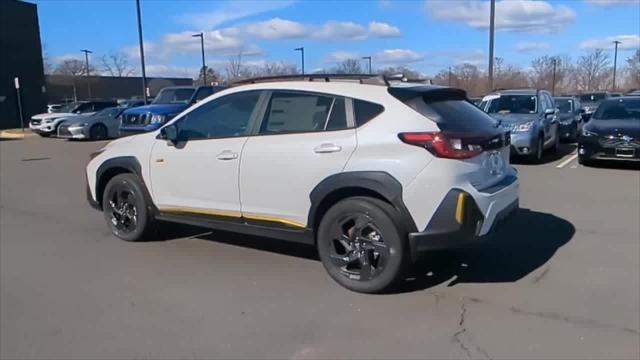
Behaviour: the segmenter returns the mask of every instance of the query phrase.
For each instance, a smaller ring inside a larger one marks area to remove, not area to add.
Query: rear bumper
[[[486,199],[481,199],[480,204],[476,201],[478,197],[459,189],[453,189],[445,197],[424,231],[420,232],[410,233],[408,237],[412,255],[414,259],[422,252],[435,250],[454,249],[480,244],[494,237],[497,230],[519,207],[519,200],[517,194],[517,179],[510,185],[497,192],[503,194],[489,196],[489,204],[484,213],[480,208],[487,206]]]

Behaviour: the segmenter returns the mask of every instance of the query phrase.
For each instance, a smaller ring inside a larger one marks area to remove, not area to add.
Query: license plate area
[[[631,148],[616,148],[615,151],[615,156],[618,157],[629,158],[634,157],[635,153],[635,149]]]

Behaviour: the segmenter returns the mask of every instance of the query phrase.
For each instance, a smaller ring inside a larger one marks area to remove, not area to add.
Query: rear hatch
[[[440,130],[439,132],[426,132],[404,133],[399,135],[400,139],[406,143],[423,147],[437,157],[457,160],[476,165],[468,175],[470,183],[479,190],[484,191],[495,186],[505,178],[509,161],[510,136],[498,122],[469,102],[463,90],[449,88],[429,86],[415,86],[411,87],[389,87],[389,93],[403,102],[417,112],[436,123]]]

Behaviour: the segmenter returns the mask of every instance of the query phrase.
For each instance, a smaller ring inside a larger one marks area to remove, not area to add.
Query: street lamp
[[[144,104],[147,104],[147,95],[146,74],[143,42],[142,25],[140,6],[140,0],[136,0],[137,16],[138,33],[139,37],[139,42],[141,65],[142,82],[143,90],[143,96]]]
[[[372,74],[372,57],[370,56],[366,56],[361,58],[364,59],[368,60],[368,70],[369,74]]]
[[[298,47],[300,48],[295,48],[294,51],[300,51],[301,53],[301,65],[302,75],[306,74],[305,73],[304,62],[304,47]]]
[[[203,84],[206,85],[207,83],[207,76],[206,72],[207,72],[205,61],[204,44],[204,35],[201,31],[200,33],[192,35],[192,37],[198,37],[200,38],[201,46],[202,64],[203,78]]]
[[[494,60],[494,45],[495,23],[495,0],[491,0],[490,5],[490,28],[489,51],[489,66],[488,73],[489,91],[493,91],[493,84],[494,78],[493,80],[494,70],[493,66]]]
[[[621,44],[621,41],[616,40],[612,42],[615,44],[614,60],[613,75],[613,91],[616,91],[616,73],[617,59],[618,45]]]
[[[554,57],[552,61],[553,65],[552,84],[552,96],[555,96],[556,75],[556,71],[557,59],[555,58]]]
[[[85,55],[86,69],[86,73],[88,92],[88,99],[91,99],[91,91],[90,80],[89,78],[90,74],[89,65],[88,54],[92,53],[92,51],[85,49],[81,50]]]

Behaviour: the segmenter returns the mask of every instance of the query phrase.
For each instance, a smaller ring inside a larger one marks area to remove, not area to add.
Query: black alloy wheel
[[[89,132],[89,136],[91,140],[103,140],[107,138],[108,136],[108,131],[106,127],[102,124],[96,124],[91,127]]]
[[[145,240],[154,228],[154,221],[148,206],[142,183],[135,174],[119,174],[112,178],[108,183],[103,194],[102,203],[104,218],[112,233],[116,236],[127,241],[138,241]]]

